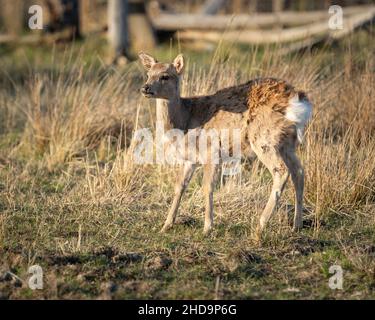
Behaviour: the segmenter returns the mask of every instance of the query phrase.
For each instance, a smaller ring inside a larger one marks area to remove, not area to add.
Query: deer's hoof
[[[293,231],[296,232],[301,231],[301,230],[303,227],[303,222],[301,221],[297,221],[299,222],[294,222],[293,227]]]
[[[165,224],[161,230],[160,233],[165,233],[171,229],[172,228],[172,224]]]

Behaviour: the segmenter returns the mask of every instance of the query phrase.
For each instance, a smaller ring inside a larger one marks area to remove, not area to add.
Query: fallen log
[[[322,45],[331,45],[336,42],[343,38],[354,31],[359,28],[365,28],[374,23],[375,21],[375,12],[371,19],[371,15],[369,15],[368,19],[364,20],[359,18],[359,17],[350,21],[351,25],[348,25],[341,30],[336,30],[325,36],[320,36],[312,38],[305,39],[301,41],[296,42],[286,46],[278,50],[278,54],[283,55],[301,51]]]
[[[276,14],[272,13],[259,13],[255,15],[242,14],[236,15],[217,15],[195,14],[172,14],[160,12],[150,16],[154,29],[167,31],[186,30],[221,30],[244,29],[252,29],[268,27],[278,24],[279,25],[297,26],[330,18],[328,10],[321,11],[309,11],[301,12],[289,11],[281,12]],[[353,6],[344,8],[344,16],[366,11],[374,6]]]
[[[375,9],[374,5],[371,9],[367,9],[363,12],[351,15],[345,18],[343,29],[335,31],[330,30],[327,21],[315,23],[305,26],[286,29],[283,29],[279,31],[271,30],[251,30],[229,31],[223,33],[217,32],[193,31],[195,30],[178,32],[179,39],[194,40],[196,39],[208,41],[217,42],[222,40],[241,43],[262,44],[285,43],[303,40],[318,36],[322,36],[342,37],[351,32],[359,26],[373,19],[375,15]]]

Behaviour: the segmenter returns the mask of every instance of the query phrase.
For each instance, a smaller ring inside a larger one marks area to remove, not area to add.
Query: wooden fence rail
[[[189,29],[194,30],[217,30],[240,29],[250,29],[268,27],[278,24],[293,26],[301,25],[329,18],[329,14],[326,9],[321,11],[307,11],[303,12],[287,11],[281,12],[277,14],[271,13],[258,13],[255,15],[242,14],[236,15],[214,15],[192,14],[178,14],[160,13],[151,17],[152,23],[155,29],[168,31],[185,30]],[[372,8],[372,6],[353,6],[344,8],[344,16],[349,15],[367,10]]]
[[[193,31],[183,31],[179,32],[180,39],[201,40],[211,41],[215,42],[223,40],[241,43],[261,44],[284,43],[309,39],[319,36],[331,37],[336,38],[340,38],[346,35],[365,23],[373,20],[375,16],[375,6],[371,9],[369,9],[364,12],[353,15],[344,19],[344,25],[342,30],[333,31],[329,29],[328,23],[327,21],[315,23],[307,26],[285,29],[280,31],[270,30],[252,30],[230,31],[223,33],[215,32]]]

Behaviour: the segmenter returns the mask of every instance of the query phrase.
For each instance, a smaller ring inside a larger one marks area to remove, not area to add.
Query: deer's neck
[[[190,117],[190,114],[187,108],[183,105],[180,96],[176,95],[177,96],[170,99],[157,99],[156,105],[157,111],[156,110],[157,116],[157,121],[163,124],[165,130],[175,129],[186,130],[187,128]]]

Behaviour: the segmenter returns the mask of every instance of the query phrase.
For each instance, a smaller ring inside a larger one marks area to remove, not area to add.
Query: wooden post
[[[95,1],[89,0],[81,0],[80,3],[81,9],[80,7],[81,19],[80,17],[81,25],[81,31],[83,35],[87,34],[88,33],[90,29],[91,19],[90,15],[91,11],[91,7],[95,4]]]
[[[272,10],[274,13],[278,18],[278,22],[275,24],[274,29],[276,30],[280,30],[282,29],[282,25],[280,20],[280,16],[279,16],[282,11],[284,7],[284,0],[272,0]]]
[[[308,1],[304,0],[300,0],[299,5],[299,10],[302,11],[306,11],[308,8]]]
[[[202,14],[212,15],[215,14],[225,5],[226,1],[227,0],[207,0],[204,5],[202,10],[201,11]]]
[[[150,21],[148,16],[146,12],[145,1],[141,0],[129,0],[129,13],[128,18],[129,32],[129,36],[132,48],[134,52],[145,51],[152,51],[156,45],[156,41],[153,29]]]
[[[108,5],[108,39],[112,48],[113,62],[114,64],[118,64],[124,57],[129,60],[131,60],[129,52],[129,45],[128,22],[128,0],[109,0]]]
[[[232,12],[236,14],[241,13],[242,11],[242,0],[233,0],[232,7]]]
[[[5,32],[12,35],[19,35],[24,27],[24,0],[15,0],[11,1],[7,0],[1,0],[2,16],[2,20],[5,28]]]
[[[278,13],[279,13],[283,10],[284,4],[284,0],[273,0],[272,2],[272,6],[273,12]]]
[[[256,13],[257,11],[257,0],[250,0],[249,3],[249,9],[250,13]]]

